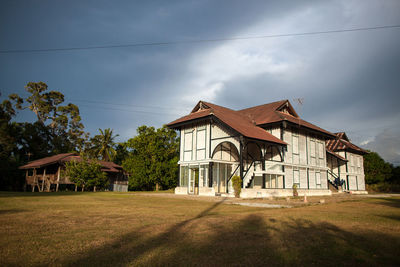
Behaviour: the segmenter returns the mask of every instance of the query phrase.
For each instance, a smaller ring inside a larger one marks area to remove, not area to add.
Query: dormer
[[[191,112],[192,113],[193,113],[204,110],[209,109],[211,108],[202,101],[199,101],[197,105],[195,106]]]
[[[289,100],[286,100],[283,104],[276,109],[276,111],[282,112],[282,113],[290,115],[294,117],[299,118],[298,114],[296,112],[293,107],[290,103]]]

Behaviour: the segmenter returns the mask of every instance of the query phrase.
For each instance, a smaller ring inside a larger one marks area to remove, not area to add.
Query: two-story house
[[[299,195],[330,195],[329,185],[341,190],[339,175],[335,175],[328,165],[328,156],[344,162],[339,162],[338,166],[347,165],[347,159],[341,155],[342,153],[334,148],[330,151],[326,150],[326,142],[339,137],[300,118],[288,100],[284,100],[237,111],[200,100],[191,113],[168,124],[169,127],[180,131],[180,166],[179,185],[175,190],[175,194],[224,195],[233,193],[231,178],[235,175],[240,176],[243,181],[241,197],[255,197],[288,196],[293,195],[293,186],[296,185]],[[365,190],[362,186],[355,188],[351,186],[346,190]],[[348,184],[353,185],[351,173]],[[364,176],[356,176],[361,181]]]

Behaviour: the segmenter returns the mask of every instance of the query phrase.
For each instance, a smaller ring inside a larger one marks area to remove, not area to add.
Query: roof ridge
[[[268,103],[258,105],[242,109],[236,111],[243,111],[256,108],[269,105],[276,104],[281,102],[283,103],[289,101],[288,99],[285,99],[281,100]]]

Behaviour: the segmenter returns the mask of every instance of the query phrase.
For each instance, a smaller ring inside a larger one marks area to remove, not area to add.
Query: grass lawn
[[[136,265],[264,265],[326,265],[330,266],[345,265],[400,265],[400,198],[353,198],[349,201],[338,201],[281,209],[270,209],[230,205],[222,199],[212,201],[201,198],[185,198],[167,194],[105,193],[11,193],[1,192],[0,197],[0,266],[31,265],[117,266]]]

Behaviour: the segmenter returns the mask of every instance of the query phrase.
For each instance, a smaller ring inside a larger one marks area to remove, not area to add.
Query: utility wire
[[[217,42],[228,41],[243,40],[284,37],[299,36],[313,35],[328,34],[348,32],[378,30],[394,28],[400,28],[400,25],[387,25],[383,26],[368,27],[358,28],[353,28],[336,30],[318,31],[311,32],[291,33],[284,34],[266,35],[256,36],[238,37],[224,38],[208,39],[204,39],[181,41],[150,42],[146,43],[121,44],[113,45],[86,46],[78,47],[58,48],[36,49],[7,50],[0,50],[0,54],[21,53],[46,52],[69,51],[83,50],[102,49],[116,48],[133,47],[160,46],[182,44],[204,43],[211,42]]]
[[[87,103],[102,104],[106,105],[123,106],[131,107],[144,108],[149,108],[166,109],[170,110],[185,111],[181,108],[171,107],[165,107],[167,106],[161,107],[163,106],[148,106],[136,105],[126,104],[116,103],[106,102],[91,100],[86,100],[70,99],[71,102],[78,102]]]
[[[137,113],[141,113],[155,115],[169,115],[178,116],[182,116],[182,114],[172,113],[151,112],[147,111],[131,110],[125,109],[121,109],[108,107],[104,107],[87,105],[80,105],[79,107],[93,108],[97,109],[106,110],[112,110],[128,112]]]

